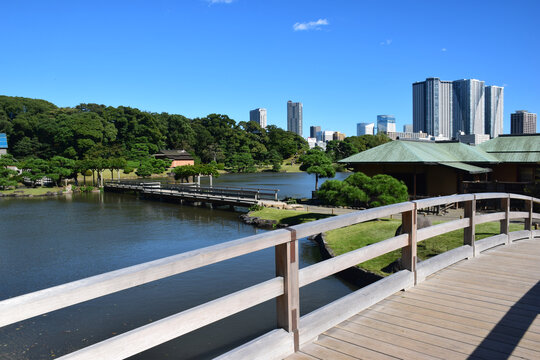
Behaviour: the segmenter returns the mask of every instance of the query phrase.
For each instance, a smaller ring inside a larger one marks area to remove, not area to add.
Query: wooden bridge
[[[505,193],[483,193],[458,195],[407,202],[347,214],[252,236],[114,271],[2,301],[0,305],[0,327],[75,304],[163,278],[271,247],[275,248],[276,277],[261,283],[110,338],[62,357],[62,359],[123,359],[271,299],[277,299],[277,329],[222,355],[221,359],[289,359],[420,358],[540,358],[540,230],[533,230],[533,222],[540,219],[540,214],[533,211],[540,199]],[[395,214],[401,214],[405,234],[400,235],[300,269],[298,265],[298,239],[323,232]],[[402,262],[405,269],[356,291],[301,317],[299,310],[300,288],[342,270],[397,249],[402,249]],[[463,245],[427,260],[417,262],[417,242],[458,229],[464,229]],[[417,230],[417,210],[449,203],[460,203],[464,208],[465,217]],[[495,221],[500,222],[500,234],[475,242],[475,225]],[[501,204],[497,212],[484,213],[476,210],[495,199]],[[524,230],[509,232],[509,222],[523,220]]]
[[[158,182],[138,181],[107,181],[104,186],[105,191],[132,191],[140,193],[146,197],[152,197],[172,199],[189,202],[199,202],[223,205],[227,205],[249,207],[256,204],[260,204],[266,201],[278,201],[277,194],[279,190],[275,189],[262,189],[250,188],[202,186],[192,184],[188,185],[182,184],[174,184]]]

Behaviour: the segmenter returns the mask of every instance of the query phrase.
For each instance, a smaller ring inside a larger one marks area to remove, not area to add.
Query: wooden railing
[[[281,358],[291,354],[323,332],[370,306],[400,290],[410,288],[435,272],[464,259],[472,258],[484,250],[520,239],[540,238],[540,230],[533,230],[533,220],[540,220],[540,214],[533,212],[534,203],[540,204],[540,199],[520,195],[501,193],[484,193],[447,196],[402,203],[351,213],[260,234],[129,267],[5,300],[0,302],[0,327],[39,315],[177,274],[271,247],[275,247],[276,277],[269,280],[132,330],[66,355],[61,359],[123,359],[271,299],[277,298],[277,329],[223,355],[221,359],[263,358],[268,359]],[[298,265],[298,239],[308,236],[395,214],[402,214],[403,234],[300,269]],[[358,290],[304,316],[299,316],[300,288],[355,265],[398,249],[402,249],[402,262],[405,269]],[[417,261],[417,242],[458,229],[464,229],[464,245],[421,262]],[[464,210],[464,218],[417,230],[417,210],[449,203],[462,203]],[[492,221],[500,221],[501,234],[475,242],[475,225]],[[476,212],[476,202],[494,199],[500,201],[502,211],[481,215]],[[509,232],[510,219],[524,219],[524,231]],[[526,211],[510,211],[511,200],[522,202],[521,207]]]

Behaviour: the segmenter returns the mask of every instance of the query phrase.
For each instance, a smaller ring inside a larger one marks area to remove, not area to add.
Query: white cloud
[[[448,50],[446,48],[442,48],[441,50],[442,52],[446,52]]]
[[[295,23],[293,26],[294,31],[299,31],[316,30],[320,30],[321,28],[319,27],[324,26],[325,26],[329,24],[327,20],[328,19],[318,19],[320,20],[301,23]]]
[[[388,39],[382,42],[380,42],[380,45],[386,46],[384,45],[389,45],[393,42],[392,41],[391,39]]]
[[[215,4],[222,3],[229,4],[233,2],[235,0],[207,0],[210,5]]]

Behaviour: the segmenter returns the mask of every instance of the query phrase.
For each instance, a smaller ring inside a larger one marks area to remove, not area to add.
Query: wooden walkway
[[[287,358],[291,360],[318,359],[505,359],[540,359],[540,239],[521,241],[489,250],[472,260],[465,260],[435,274],[413,288],[395,294],[320,335],[317,340],[301,348],[298,352]]]

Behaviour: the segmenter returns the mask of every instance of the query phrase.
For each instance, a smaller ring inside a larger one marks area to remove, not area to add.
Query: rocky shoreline
[[[285,228],[289,226],[288,224],[278,224],[277,220],[272,220],[262,219],[258,217],[252,217],[247,214],[247,213],[239,216],[242,222],[249,225],[253,225],[257,227],[257,228],[268,229]]]
[[[375,274],[354,266],[341,271],[341,272],[335,274],[344,280],[359,287],[363,287],[373,283],[383,278],[382,276]],[[307,238],[313,241],[318,245],[323,260],[331,259],[336,256],[328,245],[326,241],[324,232],[318,234]]]

